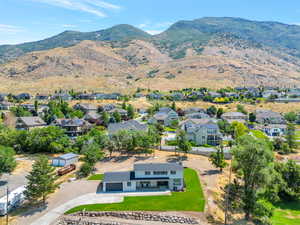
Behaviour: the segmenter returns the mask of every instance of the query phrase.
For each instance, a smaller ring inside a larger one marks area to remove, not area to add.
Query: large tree
[[[286,140],[288,145],[291,150],[297,147],[296,139],[295,134],[295,128],[294,124],[290,123],[287,126],[286,136]]]
[[[3,173],[11,173],[15,168],[17,164],[14,155],[15,157],[15,151],[10,147],[0,146],[0,177],[1,177]]]
[[[222,174],[223,168],[224,168],[228,165],[225,160],[223,148],[222,147],[218,147],[220,148],[217,148],[217,151],[212,153],[209,158],[210,162],[217,168],[219,169]]]
[[[44,204],[45,203],[48,195],[54,192],[58,185],[56,183],[57,178],[54,167],[53,167],[49,164],[48,159],[46,156],[40,156],[35,162],[33,165],[32,171],[26,176],[28,183],[26,187],[25,194],[26,199],[32,202],[36,202],[40,200],[42,200]]]
[[[176,137],[178,149],[181,151],[182,151],[186,154],[192,149],[191,144],[188,140],[186,135],[185,131],[181,130],[179,130]]]
[[[259,199],[258,194],[270,181],[270,176],[272,168],[272,165],[274,158],[272,150],[270,149],[270,145],[263,140],[253,137],[249,135],[245,135],[237,138],[237,145],[232,150],[234,158],[233,165],[236,172],[241,181],[243,191],[241,200],[242,200],[246,220],[249,220],[251,216],[255,214],[257,203]]]

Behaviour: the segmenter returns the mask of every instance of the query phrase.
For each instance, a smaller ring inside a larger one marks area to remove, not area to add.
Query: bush
[[[86,162],[83,164],[82,165],[79,171],[78,172],[77,176],[80,178],[86,177],[92,173],[93,169],[93,165],[90,163]]]

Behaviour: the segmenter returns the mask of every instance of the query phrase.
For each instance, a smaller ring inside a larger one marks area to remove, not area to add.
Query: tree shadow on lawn
[[[281,202],[273,205],[276,207],[276,208],[284,210],[288,210],[299,211],[299,215],[300,213],[300,200],[298,201],[291,201]]]

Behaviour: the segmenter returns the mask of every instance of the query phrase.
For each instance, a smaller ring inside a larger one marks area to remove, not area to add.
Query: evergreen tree
[[[173,101],[171,107],[175,112],[176,110],[176,105],[175,101]]]
[[[192,149],[191,144],[188,140],[185,132],[186,131],[180,130],[177,135],[176,137],[178,149],[181,151],[182,151],[186,154]]]
[[[109,116],[107,112],[105,111],[102,112],[102,117],[103,125],[107,127],[109,123]]]
[[[221,148],[217,148],[217,152],[213,152],[210,156],[209,159],[212,164],[217,168],[219,168],[219,169],[221,173],[223,172],[223,168],[224,168],[228,165],[225,160],[224,154],[223,147],[219,147]]]
[[[224,112],[223,108],[218,108],[217,113],[218,114],[216,114],[218,119],[220,119],[222,115]]]
[[[133,106],[130,104],[129,104],[127,108],[127,115],[129,119],[134,119],[134,116],[135,114]]]
[[[26,177],[28,181],[28,183],[26,187],[25,193],[24,193],[27,200],[32,201],[39,201],[41,198],[44,204],[46,200],[46,199],[49,194],[54,192],[58,185],[54,182],[58,179],[57,178],[54,167],[53,167],[49,164],[48,159],[46,156],[40,156],[35,162],[33,165],[32,171]]]
[[[119,112],[118,111],[114,111],[116,112],[113,112],[113,116],[115,120],[117,123],[121,122],[121,116]]]
[[[256,121],[256,115],[255,114],[251,112],[249,115],[249,121],[253,123],[254,122]]]
[[[15,158],[14,159],[15,153],[14,149],[9,147],[0,146],[0,177],[1,177],[3,173],[11,173],[15,168],[17,164]]]
[[[291,150],[297,147],[295,133],[295,126],[293,124],[289,123],[287,126],[286,139],[288,145]]]

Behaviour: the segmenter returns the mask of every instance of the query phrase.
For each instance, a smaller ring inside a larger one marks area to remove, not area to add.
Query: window
[[[154,171],[153,174],[156,175],[166,175],[169,173],[166,171]]]
[[[181,179],[174,179],[173,181],[173,185],[177,186],[180,185],[181,185]]]
[[[176,174],[176,171],[171,171],[171,174],[174,175]]]
[[[127,182],[127,186],[130,187],[131,187],[131,182]]]
[[[145,175],[151,175],[151,171],[145,171]]]

